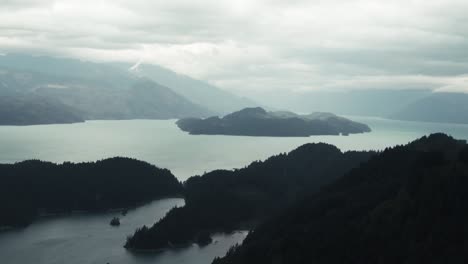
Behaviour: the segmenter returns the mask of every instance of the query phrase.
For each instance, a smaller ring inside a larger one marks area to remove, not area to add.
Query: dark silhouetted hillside
[[[0,226],[22,226],[30,223],[38,216],[43,214],[68,213],[76,210],[90,211],[112,209],[136,206],[141,203],[168,196],[177,196],[182,194],[182,186],[169,170],[158,168],[145,162],[126,158],[113,158],[95,162],[79,163],[69,163],[57,164],[33,160],[12,164],[0,164]]]
[[[373,155],[373,152],[349,152],[343,153],[335,147],[327,144],[306,144],[289,153],[272,157],[262,162],[255,162],[244,168],[230,171],[224,170],[213,171],[202,176],[191,177],[184,184],[186,202],[184,207],[172,209],[165,217],[151,227],[143,227],[139,229],[127,240],[126,247],[130,249],[159,249],[177,245],[182,245],[195,241],[206,241],[207,235],[217,231],[228,232],[241,228],[249,228],[255,225],[266,217],[287,206],[307,193],[312,193],[320,189],[320,187],[331,182]]]
[[[388,149],[359,166],[319,192],[297,203],[278,216],[271,219],[259,226],[250,233],[241,246],[231,249],[225,258],[214,260],[214,264],[241,264],[286,263],[290,264],[309,263],[325,264],[358,263],[409,263],[466,263],[468,256],[467,244],[468,236],[467,228],[468,214],[468,164],[467,159],[468,147],[466,143],[442,134],[435,134],[428,137],[424,137],[407,145]]]

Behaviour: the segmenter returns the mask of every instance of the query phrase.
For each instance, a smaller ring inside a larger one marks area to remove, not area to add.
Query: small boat
[[[114,217],[110,222],[110,225],[113,226],[119,226],[120,224],[120,219],[118,217]]]

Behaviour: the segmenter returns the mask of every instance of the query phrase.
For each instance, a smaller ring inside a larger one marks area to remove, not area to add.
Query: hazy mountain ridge
[[[390,117],[394,119],[413,121],[440,122],[438,123],[457,123],[468,124],[468,94],[464,93],[449,93],[435,92],[408,105],[390,116]]]
[[[214,86],[206,82],[191,78],[185,75],[179,74],[168,69],[159,66],[142,63],[139,63],[130,68],[127,64],[120,65],[131,69],[129,71],[138,76],[146,77],[170,88],[177,92],[196,104],[204,106],[214,112],[223,114],[231,112],[242,108],[256,106],[258,104],[246,98],[238,96]]]
[[[58,124],[69,123],[84,122],[83,115],[78,110],[64,104],[59,101],[41,96],[29,95],[17,95],[13,96],[0,96],[0,125],[25,125],[48,124]]]
[[[75,114],[83,119],[166,119],[186,117],[203,117],[213,113],[206,108],[194,103],[168,88],[147,78],[138,77],[122,69],[111,64],[85,62],[77,60],[13,54],[11,55],[0,56],[0,96],[22,96],[26,95],[30,98],[46,98],[63,104],[63,112],[69,112],[71,108],[77,110]],[[30,124],[36,124],[49,118],[46,116],[38,116],[37,121],[30,120]],[[7,115],[16,115],[10,110]],[[47,114],[43,110],[37,113]],[[65,124],[74,120],[66,120]]]
[[[192,134],[206,134],[210,135],[214,134],[231,135],[264,136],[299,136],[322,135],[333,135],[359,133],[370,132],[371,130],[368,126],[330,113],[315,113],[307,115],[298,115],[291,112],[282,111],[278,112],[268,112],[258,106],[257,108],[246,108],[220,118],[216,116],[204,119],[188,118],[177,121],[179,128]]]
[[[215,260],[214,264],[314,263],[464,263],[466,259],[466,221],[468,221],[468,207],[466,191],[468,187],[468,146],[465,141],[459,141],[442,134],[434,134],[415,141],[407,145],[390,148],[354,169],[318,193],[299,202],[278,216],[271,219],[252,231],[241,246],[234,248],[223,258]]]
[[[287,109],[300,112],[322,111],[331,112],[344,115],[371,116],[400,120],[429,122],[450,123],[468,123],[468,116],[464,113],[468,112],[468,93],[446,92],[434,92],[429,89],[384,89],[380,90],[366,89],[360,90],[338,91],[314,91],[308,92],[272,95],[262,101],[278,108]]]

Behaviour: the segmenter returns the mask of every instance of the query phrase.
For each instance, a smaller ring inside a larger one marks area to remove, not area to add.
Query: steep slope
[[[309,197],[261,225],[248,235],[242,246],[232,249],[225,258],[214,260],[215,264],[310,263],[352,263],[465,263],[468,256],[466,243],[468,234],[467,230],[468,212],[468,145],[442,134],[435,134],[428,137],[424,137],[405,146],[399,146],[385,151],[369,160],[317,194]]]
[[[439,123],[459,123],[468,124],[468,94],[462,93],[433,93],[407,106],[393,114],[391,118],[403,120],[414,121],[441,122]]]
[[[60,89],[45,87],[41,87],[36,90],[37,93],[47,97],[54,98],[83,112],[86,119],[166,119],[199,116],[206,116],[212,113],[202,107],[194,104],[166,87],[160,85],[150,80],[143,79],[134,82],[131,87],[123,89],[115,90],[104,87],[99,89],[92,87],[72,87],[65,89]]]
[[[38,96],[19,96],[0,96],[0,125],[24,125],[47,124],[75,123],[84,121],[83,117],[77,110],[58,101]]]
[[[203,117],[213,113],[203,107],[193,103],[177,93],[166,87],[148,79],[138,78],[126,71],[108,64],[92,63],[69,59],[63,59],[40,56],[36,57],[23,55],[0,56],[0,96],[18,96],[41,97],[53,101],[59,102],[71,109],[77,109],[76,115],[80,115],[85,119],[135,119],[139,118],[154,119],[163,119],[189,117]],[[31,125],[42,122],[31,120]]]
[[[327,144],[306,144],[288,153],[272,157],[262,162],[255,162],[244,168],[231,171],[221,170],[211,172],[201,176],[192,177],[184,183],[186,202],[184,207],[172,209],[164,218],[149,228],[145,226],[137,230],[127,241],[125,247],[133,250],[166,248],[172,245],[182,245],[195,241],[202,243],[208,242],[211,233],[218,231],[228,232],[240,228],[250,228],[268,216],[283,208],[305,194],[317,191],[323,185],[331,182],[352,168],[357,166],[375,153],[369,152],[349,152],[343,153],[335,147]]]
[[[8,54],[0,57],[0,68],[11,70],[15,70],[19,72],[25,72],[38,74],[42,74],[46,76],[55,78],[60,77],[67,81],[78,80],[82,83],[90,83],[103,85],[115,89],[128,87],[137,78],[125,71],[106,63],[96,63],[67,58],[61,58],[45,56],[35,56],[23,54]]]
[[[204,106],[214,112],[223,114],[231,112],[242,108],[256,106],[258,104],[246,98],[240,97],[205,82],[191,78],[185,75],[179,74],[156,65],[143,64],[139,64],[132,68],[132,72],[138,76],[141,76],[149,78],[165,86],[169,87],[178,93],[195,103]],[[124,66],[130,68],[126,63]]]

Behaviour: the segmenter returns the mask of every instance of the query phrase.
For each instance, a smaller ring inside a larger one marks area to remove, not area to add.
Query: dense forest
[[[181,130],[189,132],[190,134],[225,135],[267,136],[286,137],[305,137],[313,135],[333,135],[361,133],[370,132],[371,130],[367,125],[360,123],[329,113],[316,112],[308,115],[299,115],[291,112],[285,111],[268,112],[262,108],[258,107],[246,108],[222,117],[215,116],[203,119],[199,118],[183,118],[176,122]]]
[[[428,137],[424,137],[409,144],[388,149],[372,158],[319,192],[303,199],[283,212],[260,225],[250,233],[241,246],[232,248],[224,258],[214,260],[214,264],[311,263],[323,264],[360,263],[466,263],[468,259],[467,247],[468,233],[467,227],[468,215],[468,145],[443,134],[435,134]]]
[[[22,226],[31,223],[37,216],[54,213],[65,213],[80,210],[88,211],[131,207],[150,200],[167,196],[176,196],[182,194],[182,186],[169,170],[158,168],[145,162],[126,158],[113,158],[95,162],[81,163],[69,163],[57,164],[35,160],[31,160],[13,164],[0,164],[0,226]]]
[[[127,241],[125,247],[133,250],[152,249],[157,249],[186,244],[192,242],[203,244],[210,241],[209,236],[215,231],[228,232],[241,228],[250,228],[267,217],[286,207],[294,201],[307,194],[317,191],[320,187],[333,181],[372,156],[373,152],[343,152],[331,145],[321,143],[319,144],[306,144],[288,153],[274,156],[262,162],[255,162],[244,168],[230,171],[224,170],[213,171],[201,176],[190,177],[184,184],[185,206],[173,209],[162,219],[151,227],[144,226],[136,231]]]

